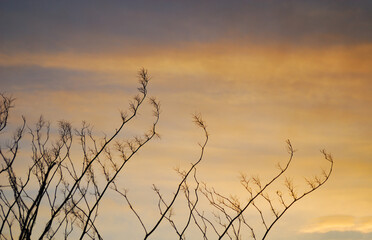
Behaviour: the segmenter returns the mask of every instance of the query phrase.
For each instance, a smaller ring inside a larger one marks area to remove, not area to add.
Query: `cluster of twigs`
[[[321,151],[325,158],[330,164],[328,171],[323,170],[321,176],[316,176],[311,179],[305,179],[308,186],[308,189],[300,193],[296,191],[292,180],[286,176],[284,179],[284,185],[289,197],[284,197],[283,193],[278,189],[275,193],[276,197],[270,197],[268,189],[283,176],[290,166],[295,152],[290,141],[287,139],[288,152],[290,156],[284,166],[278,164],[279,172],[275,175],[265,184],[261,183],[260,178],[256,177],[247,178],[244,174],[241,177],[241,183],[247,193],[248,200],[242,203],[236,196],[226,196],[218,192],[214,188],[210,188],[204,183],[200,183],[197,177],[197,170],[196,166],[201,162],[208,139],[208,134],[205,123],[199,116],[195,116],[195,121],[202,129],[205,134],[205,140],[203,144],[200,144],[201,151],[199,159],[186,171],[176,169],[181,178],[176,191],[170,201],[166,202],[156,185],[153,189],[158,197],[158,206],[160,217],[158,223],[164,218],[167,220],[179,239],[186,239],[186,232],[196,230],[200,232],[201,239],[243,239],[243,232],[244,228],[248,230],[250,238],[255,240],[260,239],[265,239],[272,228],[281,218],[290,207],[302,198],[316,190],[328,180],[333,170],[333,160],[331,155],[324,150]],[[189,211],[185,216],[182,223],[176,224],[176,219],[173,219],[172,207],[180,192],[182,190],[186,202],[186,206]],[[258,214],[264,229],[257,234],[255,227],[249,223],[245,214],[251,206]],[[147,237],[150,232],[146,228],[143,221],[134,208],[125,192],[121,194],[143,227]],[[212,208],[212,217],[207,215],[204,210],[200,208],[198,204],[200,199],[199,192],[204,197]],[[262,204],[258,205],[255,201],[264,200],[271,214],[265,215]],[[189,179],[194,181],[193,187],[188,183]],[[279,207],[274,203],[275,199],[279,202]],[[191,222],[195,228],[191,229]]]
[[[35,127],[28,126],[24,117],[22,125],[17,129],[11,141],[4,147],[0,147],[0,182],[0,239],[54,239],[58,237],[78,239],[88,238],[93,239],[104,239],[96,223],[102,200],[109,190],[119,193],[138,220],[144,231],[144,239],[149,239],[162,223],[168,222],[176,234],[178,239],[185,239],[188,232],[199,232],[202,239],[241,239],[244,228],[248,229],[253,239],[265,239],[272,227],[292,205],[324,184],[332,173],[333,163],[332,156],[322,151],[326,160],[331,163],[328,172],[324,171],[322,176],[306,180],[310,189],[298,194],[291,180],[286,178],[285,185],[290,197],[289,199],[284,197],[282,192],[276,191],[276,197],[281,207],[273,204],[273,198],[268,195],[268,188],[286,172],[292,162],[294,151],[291,143],[287,140],[289,159],[284,166],[279,165],[279,172],[264,185],[258,177],[248,178],[242,175],[241,182],[247,193],[248,200],[244,202],[235,197],[227,197],[199,182],[197,175],[197,167],[202,160],[209,137],[206,124],[198,114],[194,116],[195,124],[204,131],[205,140],[200,146],[200,157],[186,170],[176,169],[180,176],[180,180],[169,200],[162,195],[160,189],[153,184],[153,189],[158,199],[159,218],[155,218],[152,226],[147,226],[129,198],[126,190],[120,190],[115,181],[126,165],[141,148],[158,135],[156,129],[160,113],[160,105],[155,98],[149,98],[149,103],[153,109],[154,120],[150,129],[141,136],[121,141],[118,138],[119,133],[132,121],[147,98],[147,88],[149,77],[146,70],[142,69],[139,73],[140,85],[138,94],[129,105],[129,114],[121,113],[121,123],[112,135],[99,140],[95,138],[89,125],[84,121],[80,129],[73,129],[70,123],[65,121],[59,121],[58,139],[52,142],[50,124],[41,117]],[[14,164],[20,159],[19,150],[22,138],[28,133],[31,137],[31,145],[32,153],[28,168],[22,172]],[[0,106],[0,135],[6,128],[10,110],[13,106],[14,99],[2,94]],[[249,207],[255,208],[265,229],[259,238],[254,227],[248,223],[246,213]],[[182,198],[183,195],[188,211],[181,225],[173,217],[173,208],[177,200]],[[212,217],[203,211],[199,204],[201,195],[213,207]],[[73,159],[71,152],[76,137],[83,155],[80,160]],[[274,217],[268,220],[260,206],[255,203],[260,199],[265,201]],[[195,184],[188,184],[191,180]]]

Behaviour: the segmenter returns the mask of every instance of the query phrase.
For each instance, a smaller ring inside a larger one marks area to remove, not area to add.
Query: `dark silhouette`
[[[248,200],[242,201],[232,196],[226,196],[198,181],[197,166],[201,163],[209,137],[206,125],[200,115],[194,115],[194,122],[203,131],[205,138],[200,147],[200,157],[186,170],[176,169],[180,176],[179,184],[175,188],[174,196],[167,200],[154,184],[153,188],[158,198],[159,216],[153,220],[153,225],[147,226],[131,202],[126,191],[120,190],[115,181],[126,165],[149,141],[158,136],[157,129],[160,113],[160,103],[154,98],[148,98],[147,88],[150,77],[145,69],[141,69],[139,73],[140,85],[138,92],[130,104],[128,113],[121,112],[121,123],[111,136],[107,136],[102,139],[96,139],[92,133],[92,128],[84,122],[79,130],[74,130],[69,122],[59,121],[58,139],[52,143],[50,139],[50,125],[41,116],[35,127],[29,127],[23,116],[23,123],[16,131],[6,146],[0,146],[0,156],[1,160],[0,173],[1,184],[0,189],[0,239],[57,239],[80,238],[103,239],[96,222],[100,208],[100,203],[108,191],[114,191],[121,195],[138,220],[144,231],[144,239],[150,238],[162,222],[168,222],[179,239],[184,239],[188,231],[199,232],[202,239],[242,239],[243,233],[249,232],[253,239],[265,239],[273,226],[293,204],[320,187],[327,181],[332,172],[333,162],[331,155],[322,150],[324,157],[330,164],[329,171],[323,171],[322,176],[306,180],[309,188],[300,194],[296,191],[291,179],[285,177],[285,187],[289,195],[284,195],[281,191],[268,189],[281,178],[290,166],[295,152],[290,141],[287,141],[289,158],[284,165],[278,164],[279,172],[266,183],[262,183],[258,177],[248,178],[242,175],[241,182],[246,191]],[[119,134],[130,122],[135,121],[135,117],[147,98],[153,109],[153,122],[149,130],[138,137],[123,141],[119,139]],[[31,137],[31,157],[28,169],[23,173],[14,166],[19,154],[20,141],[28,133]],[[13,106],[14,99],[1,93],[0,112],[0,137],[4,136],[10,110]],[[187,204],[188,213],[181,225],[173,217],[174,202],[183,197]],[[256,211],[264,230],[257,232],[254,226],[249,223],[246,213],[249,206]],[[79,144],[83,155],[79,161],[73,160],[70,154],[73,144]],[[212,206],[213,210],[202,209],[199,203],[201,196]],[[265,215],[263,202],[271,212],[270,216]],[[47,206],[48,211],[41,211],[41,207]],[[73,141],[73,136],[78,138],[78,142]]]

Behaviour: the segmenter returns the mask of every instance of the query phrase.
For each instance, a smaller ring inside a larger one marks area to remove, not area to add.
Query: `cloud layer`
[[[351,231],[359,232],[364,233],[372,233],[372,216],[360,217],[356,217],[348,215],[336,215],[332,216],[328,216],[317,218],[314,223],[301,230],[306,233],[324,233],[334,231],[344,232]]]

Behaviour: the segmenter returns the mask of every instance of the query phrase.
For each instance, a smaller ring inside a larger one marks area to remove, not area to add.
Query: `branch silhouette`
[[[148,97],[148,84],[150,80],[147,70],[141,69],[138,73],[139,82],[138,93],[130,103],[127,112],[121,112],[120,123],[111,135],[98,138],[94,135],[92,127],[84,121],[79,129],[73,129],[71,123],[64,121],[58,121],[58,136],[56,140],[51,134],[51,124],[41,116],[34,126],[28,125],[25,117],[5,146],[0,146],[0,217],[1,221],[0,232],[0,239],[19,239],[23,240],[36,239],[104,239],[101,226],[96,221],[102,211],[101,202],[106,198],[109,191],[116,192],[123,200],[137,220],[144,232],[143,239],[151,239],[160,229],[160,225],[169,224],[171,232],[180,240],[197,233],[203,239],[242,239],[246,232],[251,239],[265,239],[274,226],[293,205],[316,190],[327,182],[333,171],[333,157],[324,150],[320,151],[329,164],[328,170],[323,170],[320,176],[305,179],[308,189],[298,193],[292,179],[284,176],[290,167],[295,153],[291,142],[287,140],[288,159],[283,166],[278,164],[279,171],[264,184],[258,176],[249,178],[242,174],[240,182],[246,191],[247,201],[242,201],[237,197],[223,194],[199,180],[198,166],[202,163],[209,139],[208,127],[200,114],[195,114],[193,119],[197,127],[202,131],[204,139],[199,145],[199,155],[186,170],[176,168],[179,179],[171,196],[163,195],[158,187],[153,184],[159,215],[151,219],[151,225],[140,213],[129,197],[128,190],[122,188],[116,180],[126,167],[128,162],[135,156],[152,140],[159,137],[157,130],[160,114],[160,104],[154,97]],[[147,103],[153,110],[153,120],[148,130],[142,131],[141,135],[123,139],[119,135],[130,123],[135,122],[139,111]],[[9,113],[14,106],[14,98],[0,92],[0,138],[7,137]],[[30,137],[30,151],[29,165],[25,170],[15,166],[15,162],[20,160],[20,145],[27,140],[26,135]],[[255,210],[263,230],[257,232],[256,225],[249,224],[248,208]],[[174,210],[178,201],[184,204],[185,215],[182,220],[174,217]],[[272,186],[284,178],[285,193],[271,190]],[[79,146],[81,155],[77,162],[72,153],[73,146]],[[271,217],[267,217],[267,212],[271,212]]]

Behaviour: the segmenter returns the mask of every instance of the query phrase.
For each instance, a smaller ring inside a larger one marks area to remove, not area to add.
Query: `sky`
[[[276,173],[275,163],[287,160],[285,140],[290,138],[296,150],[294,166],[289,174],[301,190],[304,185],[303,177],[312,177],[327,166],[319,150],[325,149],[332,154],[335,162],[334,171],[329,181],[323,187],[295,205],[274,228],[268,239],[355,240],[372,239],[372,40],[372,1],[325,0],[321,1],[217,1],[138,1],[0,1],[0,91],[16,98],[9,124],[13,126],[21,123],[20,116],[24,115],[31,126],[41,114],[55,126],[58,120],[65,119],[78,128],[83,120],[91,123],[98,134],[111,133],[120,122],[120,110],[126,109],[137,88],[137,72],[144,66],[151,76],[149,95],[157,97],[162,106],[159,128],[161,139],[151,142],[137,157],[122,177],[122,181],[151,223],[152,214],[157,214],[155,206],[143,199],[155,198],[150,186],[154,183],[166,192],[176,187],[177,175],[172,168],[179,166],[185,168],[197,159],[202,133],[192,122],[193,113],[201,113],[208,126],[210,138],[203,161],[199,168],[199,178],[226,195],[236,195],[245,200],[247,194],[239,183],[239,174],[259,175],[266,179]],[[118,239],[116,234],[126,234],[136,240],[135,230],[138,226],[122,200],[116,199],[106,203],[109,216],[102,215],[103,230],[108,239]],[[140,132],[152,117],[145,108],[134,130]],[[125,214],[118,214],[117,207]]]

